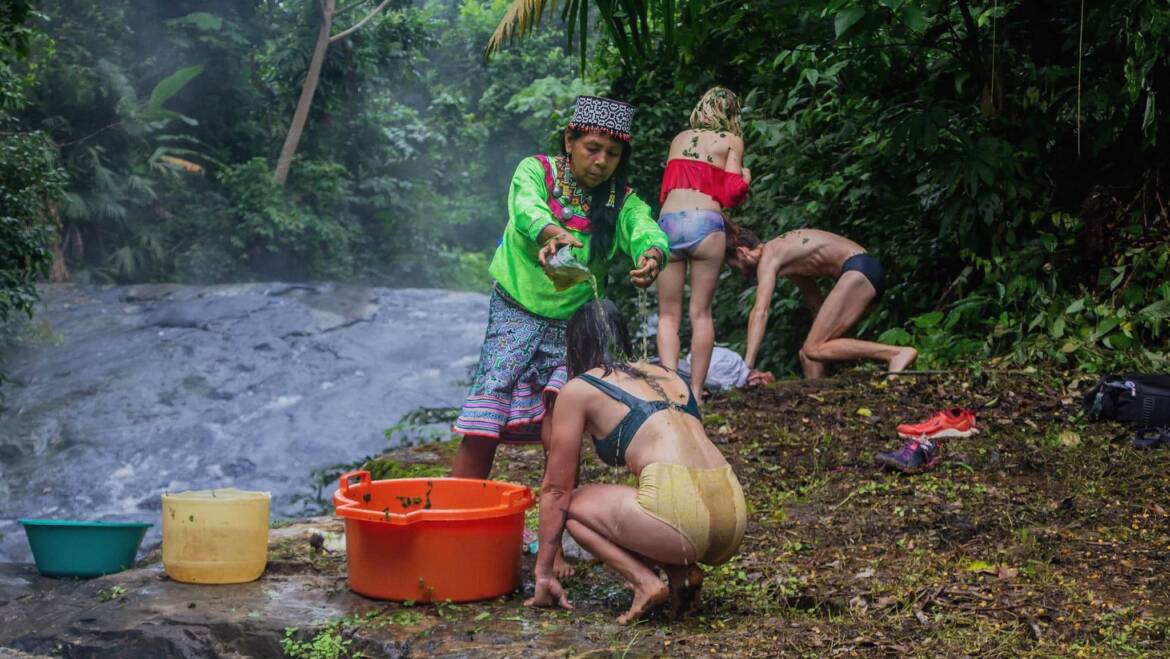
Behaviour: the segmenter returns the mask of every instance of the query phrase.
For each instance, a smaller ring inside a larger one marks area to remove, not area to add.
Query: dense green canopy
[[[859,331],[920,348],[923,366],[1005,359],[1020,363],[1047,361],[1090,369],[1124,365],[1165,368],[1170,289],[1165,273],[1170,255],[1169,113],[1157,111],[1170,89],[1170,9],[1156,0],[1128,0],[1107,5],[1069,1],[831,0],[763,3],[650,0],[626,3],[568,1],[564,15],[577,21],[587,5],[615,48],[603,49],[589,66],[611,82],[612,94],[635,103],[640,188],[657,188],[666,145],[705,89],[719,83],[739,92],[748,105],[748,163],[755,175],[750,202],[735,217],[765,238],[804,225],[835,231],[859,241],[887,263],[892,289]],[[795,368],[795,354],[810,320],[794,290],[775,301],[763,365]],[[716,304],[719,340],[741,339],[751,285],[735,276],[722,284]],[[546,2],[515,0],[516,28]]]
[[[1119,3],[904,0],[566,2],[446,0],[336,3],[332,34],[356,29],[329,45],[287,185],[273,184],[273,171],[306,78],[323,16],[318,0],[19,0],[0,10],[0,321],[31,308],[39,276],[117,282],[160,280],[207,282],[262,278],[355,279],[383,284],[484,288],[487,258],[502,227],[505,184],[519,158],[546,149],[577,93],[606,93],[636,103],[635,180],[645,198],[655,198],[667,145],[702,92],[714,83],[734,88],[746,102],[748,163],[755,173],[750,200],[734,217],[765,237],[809,225],[848,235],[881,257],[890,271],[891,290],[859,329],[860,334],[919,347],[924,365],[1051,362],[1089,370],[1126,366],[1166,368],[1166,327],[1170,314],[1167,114],[1158,109],[1170,90],[1170,12],[1160,0],[1123,0]],[[782,290],[774,305],[762,366],[789,370],[809,319],[794,291]],[[716,298],[717,339],[739,347],[753,283],[729,275]],[[499,25],[498,53],[485,60],[483,51]],[[530,29],[504,41],[511,25]]]

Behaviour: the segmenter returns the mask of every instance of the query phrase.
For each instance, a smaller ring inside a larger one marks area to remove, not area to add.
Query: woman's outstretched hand
[[[629,275],[631,283],[640,288],[645,288],[651,285],[657,277],[662,265],[661,258],[656,249],[640,257],[638,264],[638,268],[630,271]]]
[[[775,377],[771,372],[759,371],[751,368],[746,382],[747,386],[754,386],[765,385],[775,382]]]
[[[583,246],[581,242],[567,232],[562,231],[555,234],[545,242],[538,252],[538,258],[542,267],[547,265],[547,261],[554,256],[559,249],[567,244],[579,248]]]
[[[571,610],[575,608],[572,603],[568,600],[567,595],[560,583],[555,577],[537,577],[534,596],[525,601],[524,605],[530,607],[536,606],[541,607],[548,607],[559,606],[565,609]]]

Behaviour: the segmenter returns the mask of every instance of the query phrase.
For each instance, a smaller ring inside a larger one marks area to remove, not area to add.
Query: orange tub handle
[[[520,503],[531,503],[534,499],[533,491],[527,487],[522,489],[513,491],[508,493],[507,500],[508,507],[513,507]]]
[[[364,470],[356,470],[344,474],[340,477],[339,492],[341,498],[345,499],[347,503],[356,503],[356,501],[348,497],[350,488],[354,485],[370,485],[371,481],[369,472]],[[351,479],[357,479],[357,483],[351,484]]]

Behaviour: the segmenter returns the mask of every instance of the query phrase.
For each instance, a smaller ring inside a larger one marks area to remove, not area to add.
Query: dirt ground
[[[888,382],[863,371],[813,383],[791,381],[714,398],[704,409],[706,429],[734,467],[749,500],[749,527],[738,557],[707,572],[701,608],[684,621],[671,621],[664,610],[633,626],[617,627],[612,620],[628,606],[630,597],[613,574],[601,565],[578,564],[578,575],[566,584],[578,611],[526,610],[521,603],[532,591],[531,558],[526,556],[523,591],[490,603],[432,607],[381,605],[336,624],[334,631],[351,642],[350,651],[381,647],[392,637],[416,650],[472,655],[520,650],[574,656],[976,656],[985,657],[1170,656],[1170,478],[1166,468],[1170,450],[1135,451],[1124,428],[1111,424],[1086,424],[1078,415],[1078,396],[1093,380],[1024,372],[913,375]],[[933,472],[909,477],[876,469],[873,454],[899,447],[895,426],[951,405],[976,409],[980,435],[943,442],[944,461]],[[507,447],[500,450],[493,477],[538,487],[541,475],[540,449]],[[453,443],[395,452],[395,473],[449,464]],[[627,474],[605,467],[589,449],[583,459],[582,482],[632,482]]]

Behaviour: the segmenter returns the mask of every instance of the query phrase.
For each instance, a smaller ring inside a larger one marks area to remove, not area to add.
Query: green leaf
[[[1160,300],[1142,308],[1137,314],[1151,320],[1160,320],[1170,318],[1170,300]]]
[[[914,325],[921,329],[927,329],[937,326],[942,320],[944,315],[940,310],[928,313],[913,318]]]
[[[1067,314],[1073,314],[1081,312],[1085,306],[1085,302],[1084,298],[1080,298],[1071,303],[1066,309],[1065,312]]]
[[[972,560],[963,568],[969,572],[979,572],[994,573],[997,567],[985,561],[979,560]]]
[[[1123,266],[1114,268],[1116,275],[1109,285],[1109,289],[1112,290],[1116,289],[1124,280],[1126,273],[1126,268]]]
[[[923,10],[919,7],[911,4],[906,4],[900,13],[901,20],[912,30],[918,32],[926,30],[929,26],[929,22]]]
[[[865,15],[865,10],[858,7],[852,7],[840,11],[836,16],[834,22],[836,37],[839,39]]]
[[[904,346],[910,344],[912,338],[908,332],[901,328],[891,328],[882,333],[878,338],[878,342],[884,344]]]
[[[203,72],[204,65],[196,65],[179,69],[159,82],[153,89],[149,100],[146,105],[146,110],[148,114],[162,110],[162,105],[176,94],[188,83]]]
[[[1109,317],[1102,320],[1098,325],[1091,338],[1092,341],[1096,341],[1110,332],[1120,324],[1121,320],[1116,317]]]
[[[1103,344],[1113,349],[1122,350],[1129,349],[1139,345],[1136,339],[1129,337],[1122,333],[1115,332],[1103,339]]]
[[[198,30],[212,32],[220,30],[223,26],[224,22],[223,18],[207,12],[193,12],[181,18],[164,21],[166,25],[188,25]]]
[[[1065,328],[1065,320],[1063,316],[1056,319],[1050,330],[1050,335],[1055,339],[1059,339],[1063,337]]]

